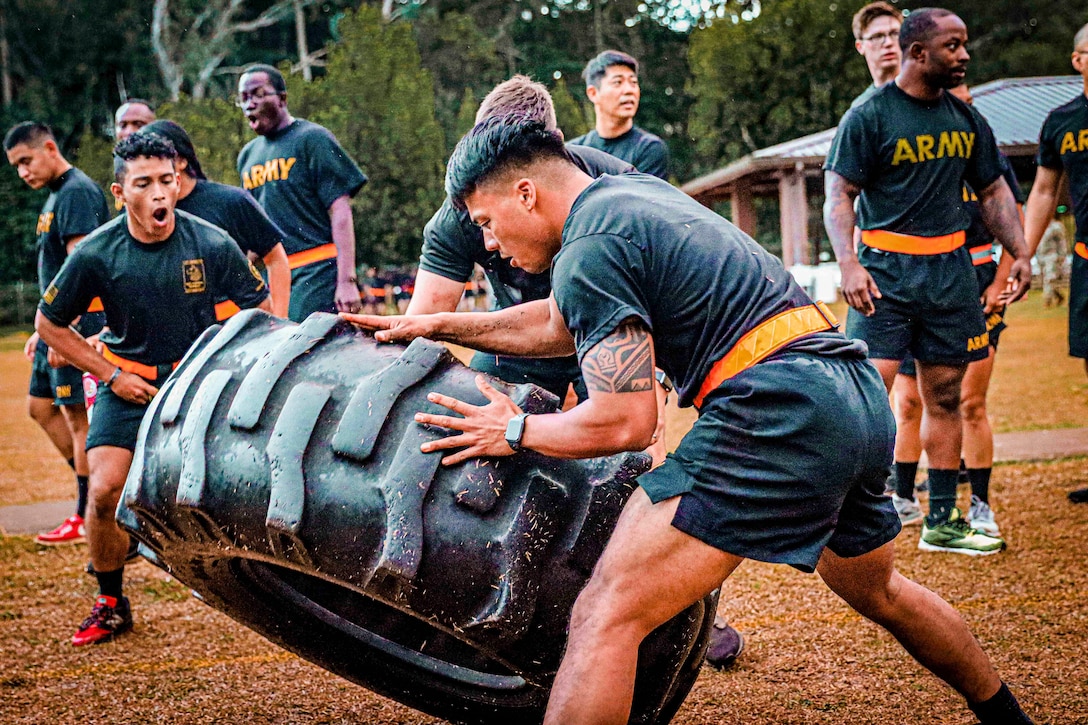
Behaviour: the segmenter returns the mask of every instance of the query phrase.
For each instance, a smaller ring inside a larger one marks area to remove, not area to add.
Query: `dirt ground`
[[[135,607],[136,629],[112,644],[74,650],[67,642],[94,595],[94,579],[82,573],[86,547],[41,550],[26,536],[0,540],[0,723],[37,723],[58,720],[92,723],[330,723],[419,724],[439,721],[378,696],[290,655],[191,597],[187,589],[145,561],[128,567],[126,589]],[[1036,723],[1088,723],[1088,608],[1084,603],[1088,585],[1088,506],[1067,504],[1065,492],[1088,484],[1088,458],[997,467],[991,497],[1011,549],[999,555],[980,559],[917,552],[917,527],[903,532],[895,544],[901,569],[956,604]],[[731,578],[722,595],[721,611],[748,637],[748,649],[732,671],[704,670],[674,723],[967,723],[975,721],[958,696],[911,661],[884,631],[861,619],[827,591],[818,578],[783,567],[747,563]],[[991,409],[1003,430],[1082,425],[1088,420],[1088,388],[1080,365],[1064,356],[1064,311],[1042,310],[1037,298],[1015,310],[999,356]],[[67,469],[24,415],[25,372],[15,335],[0,342],[0,505],[72,497]],[[670,440],[682,434],[685,418],[670,414]]]

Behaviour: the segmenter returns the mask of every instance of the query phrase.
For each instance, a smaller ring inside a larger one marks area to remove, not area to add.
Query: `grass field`
[[[82,573],[86,548],[41,550],[26,536],[0,540],[0,722],[16,724],[49,722],[197,724],[231,722],[267,725],[324,723],[423,724],[438,721],[368,692],[283,651],[191,597],[187,589],[144,561],[128,567],[126,588],[135,608],[136,630],[107,646],[73,649],[66,642],[88,608],[95,590],[93,579]],[[919,553],[917,528],[902,533],[895,544],[900,568],[953,602],[968,621],[1004,676],[1038,724],[1069,725],[1088,723],[1088,610],[1083,601],[1088,588],[1088,506],[1067,504],[1064,492],[1088,484],[1088,459],[1072,459],[1048,463],[998,466],[994,474],[991,497],[1011,549],[984,559]],[[748,636],[748,649],[735,667],[726,673],[705,669],[674,722],[683,725],[750,723],[968,723],[974,720],[956,695],[910,660],[887,634],[850,611],[814,577],[787,568],[748,562],[731,578],[722,595],[721,612]],[[1078,426],[1088,423],[1088,389],[1081,363],[1065,356],[1065,310],[1044,310],[1035,296],[1013,310],[997,362],[991,410],[999,431]],[[69,498],[74,494],[68,469],[25,415],[24,401],[28,363],[21,357],[22,335],[13,332],[0,341],[0,505]],[[690,423],[689,410],[669,413],[669,440],[675,443]]]

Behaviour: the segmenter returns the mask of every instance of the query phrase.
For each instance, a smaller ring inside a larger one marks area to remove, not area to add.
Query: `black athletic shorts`
[[[573,384],[579,403],[588,399],[588,393],[575,358],[554,358],[542,359],[507,357],[477,352],[473,357],[470,364],[472,369],[492,375],[511,383],[533,383],[547,390],[558,397],[561,406],[566,397],[569,386]]]
[[[52,399],[57,406],[84,405],[82,378],[82,372],[71,365],[52,369],[47,360],[48,346],[43,342],[39,341],[36,348],[29,385],[29,397]]]
[[[1001,334],[1007,327],[1004,318],[1007,308],[1001,306],[985,316],[989,347],[996,352]],[[898,374],[912,377],[916,377],[917,373],[914,357],[909,354],[901,362],[898,370]]]
[[[1080,254],[1087,254],[1085,242],[1077,242],[1073,256],[1069,296],[1069,354],[1074,357],[1088,359],[1088,259]]]
[[[960,365],[987,358],[989,342],[974,273],[967,250],[962,247],[950,253],[933,255],[913,255],[890,253],[860,245],[859,256],[883,296],[873,300],[875,311],[871,317],[865,317],[852,308],[848,311],[846,335],[863,340],[869,345],[869,358],[903,360],[908,353],[918,360],[936,364]]]
[[[87,450],[100,446],[113,446],[135,451],[141,421],[150,404],[137,404],[124,400],[100,382],[98,388],[88,431],[86,446]],[[169,375],[164,373],[155,381],[148,381],[161,390]]]
[[[814,571],[824,547],[845,558],[865,554],[894,539],[901,527],[892,503],[883,491],[892,460],[895,426],[884,384],[874,366],[865,360],[823,357],[804,353],[787,353],[764,361],[728,380],[706,398],[695,425],[663,465],[640,477],[639,482],[654,503],[679,495],[680,499],[673,526],[727,553],[760,561],[788,564],[806,572]]]
[[[301,322],[315,312],[336,313],[335,296],[337,281],[337,273],[336,258],[314,262],[295,269],[291,271],[291,290],[288,316],[291,321]]]

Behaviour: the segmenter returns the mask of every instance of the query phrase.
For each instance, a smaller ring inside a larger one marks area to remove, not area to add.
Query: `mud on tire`
[[[246,311],[201,336],[164,387],[143,421],[134,459],[117,520],[143,543],[143,552],[213,606],[294,653],[363,686],[433,715],[464,723],[539,722],[562,652],[570,611],[648,459],[640,453],[585,461],[561,461],[531,453],[442,468],[439,454],[421,454],[419,444],[445,434],[414,423],[417,410],[440,412],[425,396],[432,389],[475,403],[486,402],[474,385],[474,375],[439,344],[418,340],[407,347],[381,344],[332,315],[315,314],[298,326],[257,311]],[[714,616],[716,593],[689,608],[648,637],[641,649],[632,723],[668,722],[695,681]],[[558,400],[536,387],[494,382],[530,413],[555,410]]]

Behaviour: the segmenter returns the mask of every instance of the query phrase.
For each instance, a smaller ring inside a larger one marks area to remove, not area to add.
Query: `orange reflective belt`
[[[319,261],[335,258],[337,255],[337,250],[334,243],[328,243],[288,255],[289,269],[293,270]]]
[[[93,298],[88,307],[87,312],[91,313],[104,311],[104,307],[100,297]]]
[[[862,242],[870,247],[889,252],[917,255],[930,255],[946,253],[953,251],[964,245],[966,237],[964,230],[950,234],[934,237],[926,237],[903,234],[882,230],[865,230],[861,232]]]
[[[972,248],[969,250],[971,255],[973,266],[980,266],[989,263],[993,261],[993,245],[991,243],[986,245]]]
[[[1083,258],[1088,259],[1088,245],[1084,242],[1076,242],[1074,246],[1074,252],[1079,256]]]
[[[119,367],[123,371],[138,375],[150,381],[156,380],[159,376],[159,368],[156,366],[148,365],[120,357],[107,348],[103,348],[102,356],[111,363]],[[171,368],[176,368],[179,362],[170,363]]]
[[[834,315],[823,302],[789,310],[774,316],[761,323],[741,337],[729,352],[714,364],[693,401],[696,408],[700,407],[705,397],[727,380],[754,365],[791,342],[813,333],[834,328],[839,324]]]
[[[222,321],[229,318],[238,313],[240,309],[236,303],[229,299],[215,304],[215,312],[217,321]]]

